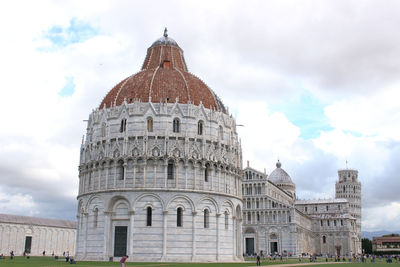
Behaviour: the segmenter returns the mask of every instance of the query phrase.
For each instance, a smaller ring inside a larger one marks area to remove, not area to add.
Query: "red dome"
[[[200,79],[188,72],[185,60],[183,55],[183,51],[174,40],[165,35],[154,42],[147,52],[141,71],[123,80],[114,87],[106,96],[101,103],[100,108],[115,106],[121,105],[125,99],[129,103],[139,100],[142,102],[155,102],[153,103],[165,102],[172,103],[177,102],[186,104],[190,102],[195,105],[202,103],[204,107],[218,110],[227,113],[222,103],[212,90],[204,83]]]

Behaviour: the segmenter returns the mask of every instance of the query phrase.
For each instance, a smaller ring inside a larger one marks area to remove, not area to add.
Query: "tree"
[[[363,252],[368,254],[372,254],[372,244],[371,240],[367,238],[363,238],[362,241],[362,248]]]

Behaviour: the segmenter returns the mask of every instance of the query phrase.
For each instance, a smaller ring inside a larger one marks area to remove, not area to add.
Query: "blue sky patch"
[[[71,96],[75,91],[75,87],[74,80],[72,76],[70,76],[66,78],[66,83],[64,87],[58,92],[59,96],[64,97]]]
[[[325,116],[324,109],[327,106],[322,103],[309,92],[305,91],[300,97],[290,99],[283,104],[270,106],[272,111],[280,112],[284,113],[288,120],[300,128],[301,133],[300,136],[305,139],[311,139],[316,138],[320,136],[321,131],[333,130],[333,127],[329,123],[329,119]]]
[[[94,28],[88,23],[86,23],[75,18],[71,18],[70,22],[68,27],[54,26],[49,29],[44,35],[44,38],[50,40],[54,48],[62,48],[67,46],[71,44],[83,42],[97,35],[98,35],[98,30]]]

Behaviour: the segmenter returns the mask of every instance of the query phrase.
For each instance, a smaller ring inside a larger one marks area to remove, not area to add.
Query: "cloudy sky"
[[[279,159],[296,184],[299,198],[328,198],[334,196],[334,186],[338,169],[349,167],[358,169],[363,193],[363,230],[400,230],[400,23],[400,1],[247,1],[77,1],[3,1],[0,5],[0,81],[1,117],[0,138],[0,213],[7,213],[75,220],[77,202],[79,149],[89,113],[99,105],[105,95],[117,82],[140,70],[148,46],[162,35],[165,25],[169,30],[169,36],[176,40],[185,52],[186,61],[191,72],[202,78],[222,99],[239,123],[245,126],[239,128],[245,161],[249,160],[252,167],[270,173]]]

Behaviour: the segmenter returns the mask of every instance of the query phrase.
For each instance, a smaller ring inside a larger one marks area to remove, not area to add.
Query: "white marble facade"
[[[358,180],[358,173],[354,170],[339,170],[339,181],[336,186],[336,196],[341,198],[317,200],[296,200],[295,186],[290,177],[281,167],[278,161],[277,167],[269,176],[248,166],[245,170],[245,174],[242,186],[242,192],[244,201],[243,212],[243,241],[244,253],[249,254],[258,253],[262,251],[264,255],[272,254],[297,255],[304,254],[341,255],[361,254],[361,223],[357,223],[361,216],[361,186]],[[347,194],[343,194],[343,190],[347,190]]]
[[[89,116],[87,135],[81,149],[78,221],[76,257],[81,260],[109,260],[110,257],[119,258],[120,251],[115,247],[117,227],[127,227],[125,249],[130,261],[236,261],[242,259],[242,249],[241,218],[242,212],[241,187],[241,152],[234,119],[224,113],[191,104],[143,103],[137,101],[133,103],[95,111]],[[179,120],[179,130],[174,129],[174,123]]]
[[[23,255],[24,251],[30,255],[37,256],[42,255],[44,250],[47,256],[53,254],[59,256],[68,251],[73,256],[75,249],[76,223],[71,221],[57,220],[5,214],[0,214],[0,254],[8,256],[12,250],[16,256]]]

